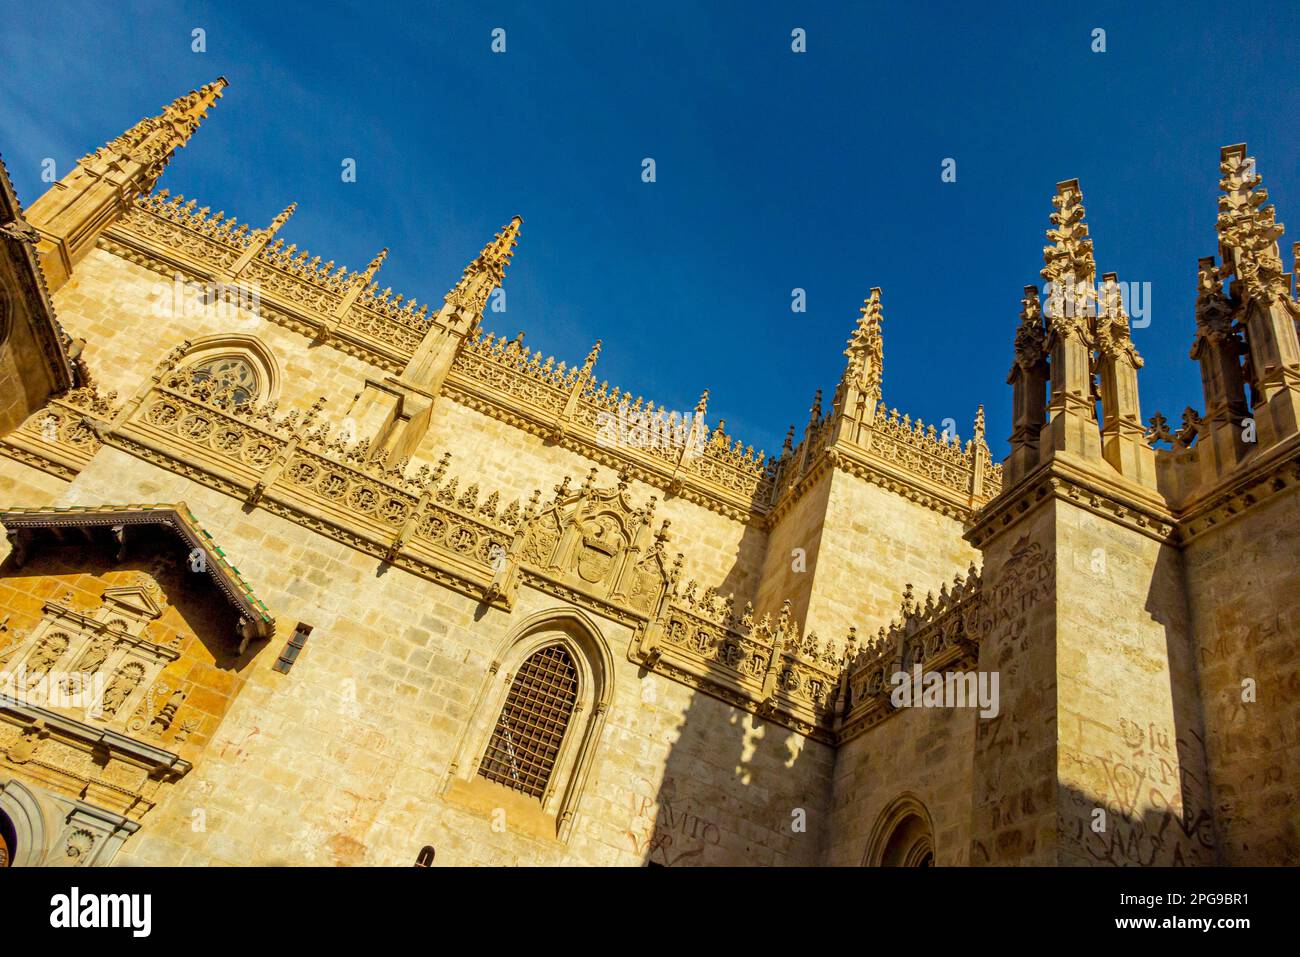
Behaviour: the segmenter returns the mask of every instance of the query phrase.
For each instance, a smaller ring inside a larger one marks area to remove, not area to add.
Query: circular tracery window
[[[233,386],[231,396],[233,404],[240,405],[250,402],[257,393],[257,378],[251,365],[240,357],[222,357],[199,363],[192,367],[191,372],[195,382],[211,381],[215,386],[223,388]]]

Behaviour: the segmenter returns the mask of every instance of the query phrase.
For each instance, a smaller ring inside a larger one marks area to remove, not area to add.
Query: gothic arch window
[[[254,336],[239,334],[222,334],[195,339],[190,345],[183,361],[184,366],[197,380],[211,382],[216,387],[231,387],[234,405],[278,400],[279,395],[280,373],[275,357],[262,341]]]
[[[586,614],[573,608],[530,616],[498,649],[449,767],[443,793],[449,800],[489,812],[506,798],[502,788],[514,793],[509,799],[532,815],[531,827],[539,836],[568,841],[594,760],[613,690],[613,658],[597,627]]]
[[[251,363],[237,354],[209,359],[192,365],[189,368],[195,380],[201,382],[210,382],[218,389],[230,389],[231,400],[233,405],[242,405],[253,401],[260,393],[257,375]]]
[[[903,794],[883,810],[873,830],[863,863],[869,866],[904,867],[930,867],[935,865],[933,826],[928,811],[918,798],[910,794]]]
[[[478,773],[488,779],[539,799],[544,796],[577,701],[578,674],[570,654],[561,643],[537,650],[522,663],[514,679],[480,764]]]

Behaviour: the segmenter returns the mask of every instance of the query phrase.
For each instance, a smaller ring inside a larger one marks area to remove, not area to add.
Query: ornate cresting
[[[597,379],[593,373],[597,350],[582,364],[540,354],[518,341],[477,329],[482,304],[502,277],[519,237],[520,220],[512,219],[470,264],[436,313],[372,282],[373,270],[354,274],[279,239],[266,243],[262,234],[182,197],[171,198],[164,192],[139,200],[109,232],[105,244],[114,251],[164,273],[211,274],[214,264],[230,284],[256,289],[262,317],[318,339],[368,362],[408,385],[407,397],[438,391],[483,413],[562,444],[591,459],[741,521],[762,521],[789,487],[820,461],[823,441],[801,446],[793,457],[771,458],[726,432],[724,421],[705,429],[701,419],[677,414]],[[997,494],[1002,466],[989,463],[976,487],[975,448],[962,448],[954,437],[888,411],[878,399],[882,377],[881,308],[878,289],[867,302],[846,350],[846,372],[825,429],[837,428],[851,466],[894,489],[957,515]],[[621,416],[649,435],[698,434],[690,443],[610,442],[602,438],[603,423]],[[384,452],[389,465],[410,451],[396,448]],[[450,357],[450,366],[441,370],[438,357]],[[361,289],[348,303],[348,292]]]
[[[369,457],[369,439],[346,443],[318,418],[325,401],[320,399],[308,412],[280,414],[274,405],[238,405],[231,402],[228,391],[175,366],[184,347],[167,358],[144,388],[98,428],[103,441],[337,539],[370,555],[479,598],[493,579],[494,556],[504,551],[519,515],[518,503],[503,508],[497,492],[483,497],[476,483],[459,490],[456,478],[445,479],[447,455],[438,469],[424,467],[409,477],[402,468],[386,468]]]
[[[0,440],[0,453],[70,482],[88,464],[102,444],[92,424],[94,419],[110,416],[117,403],[116,391],[102,396],[94,386],[83,386],[54,397],[41,409],[31,415],[14,431]]]
[[[891,698],[894,676],[919,666],[926,672],[968,670],[976,666],[979,642],[992,623],[984,594],[982,574],[972,563],[965,578],[955,575],[951,589],[945,583],[937,597],[929,593],[923,605],[914,600],[910,584],[905,590],[898,619],[863,643],[843,669],[842,699],[836,709],[842,717],[836,722],[837,740],[850,740],[895,713]]]
[[[644,667],[701,690],[728,703],[825,742],[832,742],[835,698],[840,672],[850,647],[839,648],[833,639],[823,643],[813,632],[801,636],[787,600],[775,621],[768,614],[756,621],[750,607],[738,611],[732,596],[723,597],[710,588],[697,595],[694,581],[681,590],[674,589],[661,620],[652,623],[642,637],[637,653]]]
[[[721,420],[711,432],[704,428],[702,411],[696,416],[682,416],[594,378],[593,369],[600,350],[598,343],[581,366],[568,364],[530,349],[520,341],[481,332],[468,338],[455,360],[446,383],[447,394],[480,411],[557,442],[611,468],[628,471],[628,475],[743,521],[764,513],[771,494],[771,464],[764,454],[728,435]],[[622,423],[630,423],[625,434],[609,435]]]

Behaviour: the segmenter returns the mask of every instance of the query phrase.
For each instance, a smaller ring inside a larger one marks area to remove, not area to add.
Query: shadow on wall
[[[58,600],[70,591],[77,606],[97,606],[110,573],[116,578],[146,578],[154,581],[186,627],[202,644],[216,669],[239,673],[264,644],[252,642],[241,656],[238,652],[238,614],[211,588],[204,575],[188,573],[188,551],[171,535],[140,527],[127,556],[119,562],[114,556],[114,547],[102,540],[84,540],[70,534],[58,542],[41,546],[21,567],[11,553],[0,566],[0,619],[11,615],[7,627],[9,634],[0,634],[0,645],[17,630],[33,628],[41,618],[43,601]],[[195,588],[190,577],[200,578],[200,587]],[[0,646],[0,660],[8,649]]]
[[[668,742],[669,750],[658,783],[644,779],[631,782],[630,821],[625,835],[631,848],[649,866],[738,866],[815,865],[821,862],[829,823],[831,749],[779,725],[696,690]],[[720,594],[735,592],[740,603],[754,593],[757,583],[746,581],[736,563],[723,581]],[[669,678],[640,670],[642,702],[652,704]],[[748,529],[740,549],[747,547]]]

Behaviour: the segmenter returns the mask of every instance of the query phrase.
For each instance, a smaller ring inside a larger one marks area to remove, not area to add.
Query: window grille
[[[273,666],[273,670],[283,674],[288,674],[312,631],[312,626],[305,623],[300,622],[295,629],[294,633],[288,641],[277,661]]]
[[[519,668],[479,768],[480,775],[530,796],[541,798],[544,794],[577,699],[577,672],[571,657],[561,645],[553,645],[535,652]]]

